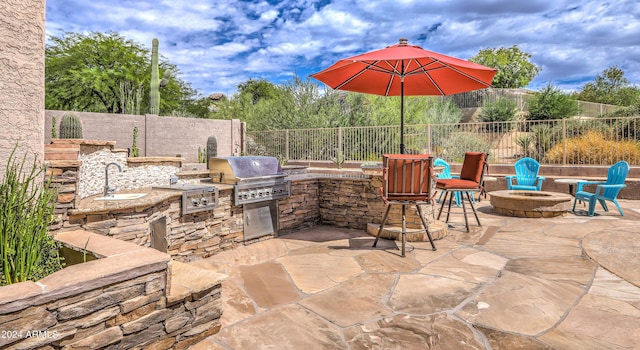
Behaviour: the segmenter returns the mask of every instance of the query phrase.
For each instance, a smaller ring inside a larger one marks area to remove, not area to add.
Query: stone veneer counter
[[[143,188],[133,190],[118,191],[117,194],[142,193],[147,194],[141,198],[126,200],[95,200],[103,196],[103,194],[95,195],[85,198],[79,201],[75,209],[69,209],[69,215],[107,213],[113,211],[117,211],[129,209],[145,209],[167,200],[178,199],[182,196],[182,191],[165,189]],[[215,184],[220,191],[233,189],[233,185]],[[205,183],[203,186],[207,186]]]
[[[146,194],[141,198],[126,200],[96,200],[101,194],[88,197],[78,201],[76,208],[68,210],[68,220],[64,221],[60,230],[81,229],[148,247],[152,247],[171,255],[173,260],[187,262],[208,257],[224,250],[231,249],[243,243],[242,208],[232,205],[232,185],[214,185],[219,189],[218,206],[210,210],[186,214],[181,213],[182,190],[143,188],[118,192],[115,194],[139,193]]]

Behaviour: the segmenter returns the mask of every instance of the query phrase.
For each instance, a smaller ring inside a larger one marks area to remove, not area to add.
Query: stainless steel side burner
[[[215,209],[218,205],[218,188],[214,186],[191,185],[185,184],[173,184],[175,185],[163,186],[157,186],[152,188],[159,189],[182,191],[181,215],[183,215],[206,211]]]

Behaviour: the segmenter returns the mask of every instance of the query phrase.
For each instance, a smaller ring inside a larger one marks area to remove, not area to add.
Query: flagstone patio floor
[[[624,218],[615,210],[605,213],[598,207],[596,216],[588,217],[584,208],[561,217],[531,219],[501,216],[495,213],[487,200],[477,203],[482,227],[471,226],[471,233],[465,232],[462,215],[453,216],[449,236],[436,241],[437,251],[431,251],[429,243],[412,242],[406,258],[399,257],[398,242],[383,240],[376,249],[371,247],[374,238],[362,231],[320,226],[242,247],[192,264],[198,267],[227,274],[222,293],[223,312],[221,331],[193,346],[191,350],[210,349],[404,349],[639,349],[640,338],[640,201],[621,200]]]

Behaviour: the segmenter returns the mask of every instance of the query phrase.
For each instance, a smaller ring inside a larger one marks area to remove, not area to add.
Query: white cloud
[[[549,81],[557,82],[566,88],[579,86],[612,65],[622,66],[632,83],[640,84],[640,22],[638,18],[640,3],[633,0],[602,2],[591,0],[530,0],[526,1],[500,0],[473,2],[466,0],[380,0],[334,0],[329,2],[310,0],[282,0],[274,4],[265,1],[163,0],[92,0],[47,0],[47,34],[60,35],[67,31],[87,33],[95,31],[114,31],[149,48],[152,38],[159,37],[161,54],[180,69],[183,78],[206,95],[212,92],[232,93],[237,84],[252,78],[264,78],[277,82],[301,71],[319,71],[338,59],[395,44],[400,37],[408,37],[410,43],[435,51],[466,59],[485,48],[518,46],[524,51],[532,54],[531,60],[544,68],[531,87],[542,86]]]

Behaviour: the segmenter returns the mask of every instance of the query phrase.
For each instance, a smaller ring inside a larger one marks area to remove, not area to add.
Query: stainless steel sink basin
[[[108,196],[99,197],[94,199],[94,200],[101,201],[107,201],[126,200],[131,200],[138,199],[147,195],[146,193],[116,193]]]

